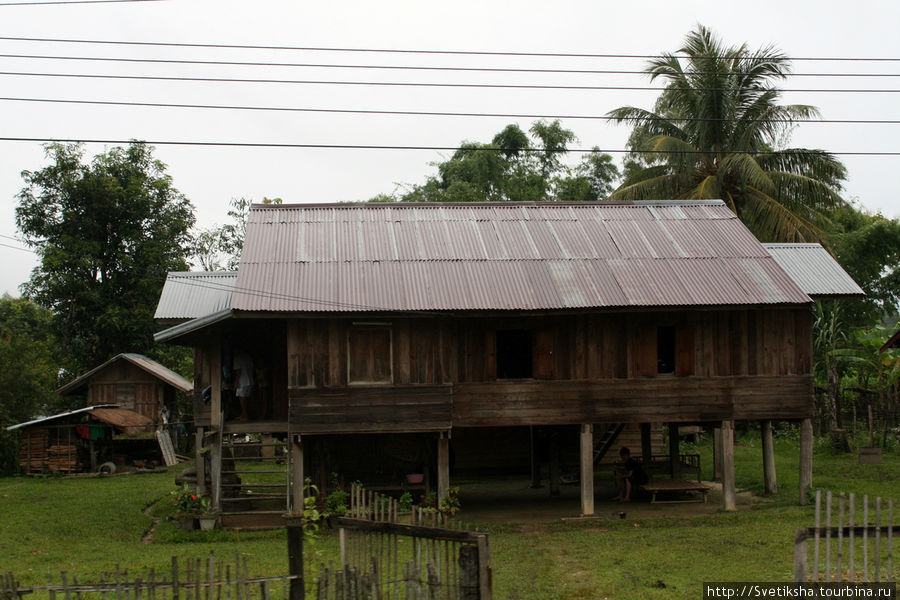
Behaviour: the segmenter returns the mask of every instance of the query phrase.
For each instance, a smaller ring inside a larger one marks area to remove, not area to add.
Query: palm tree
[[[634,127],[627,146],[633,153],[626,167],[626,181],[611,195],[610,200],[681,199],[722,199],[762,241],[815,241],[823,239],[822,227],[827,223],[827,211],[843,203],[840,192],[846,169],[833,155],[821,150],[780,148],[795,122],[818,117],[817,108],[808,105],[777,105],[780,94],[774,83],[790,75],[790,64],[784,54],[770,46],[751,52],[746,45],[729,49],[708,29],[700,25],[687,36],[685,46],[678,51],[683,57],[668,53],[650,62],[645,70],[652,80],[662,78],[668,82],[653,111],[626,106],[608,113],[617,122],[630,121]]]

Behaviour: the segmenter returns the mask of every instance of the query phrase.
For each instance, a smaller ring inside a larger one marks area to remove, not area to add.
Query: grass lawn
[[[643,598],[698,598],[704,581],[786,581],[791,579],[794,531],[798,527],[812,524],[813,509],[797,505],[797,443],[789,439],[775,440],[780,493],[769,501],[735,513],[720,512],[693,517],[563,522],[480,524],[491,533],[495,595],[498,599]],[[231,561],[237,551],[248,557],[251,575],[279,575],[287,572],[285,532],[183,532],[167,519],[169,492],[174,489],[172,472],[104,478],[36,479],[22,477],[0,478],[0,573],[10,571],[25,584],[46,582],[48,572],[70,571],[84,582],[116,567],[166,569],[172,556],[196,559],[214,551],[219,558]],[[900,454],[887,454],[882,465],[857,465],[856,456],[817,451],[814,463],[814,487],[887,498],[898,494],[900,478]],[[751,444],[747,443],[734,449],[738,487],[762,494],[761,454],[758,439]],[[335,559],[337,550],[334,536],[322,536],[307,555],[307,565]],[[140,541],[156,517],[160,519],[150,543]],[[712,464],[708,447],[699,447],[706,469]]]

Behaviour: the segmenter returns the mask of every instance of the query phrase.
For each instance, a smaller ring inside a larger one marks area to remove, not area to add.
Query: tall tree
[[[192,204],[174,187],[170,176],[165,173],[165,165],[152,157],[152,148],[137,141],[125,147],[116,147],[84,164],[82,145],[50,144],[45,150],[53,163],[38,171],[23,171],[25,186],[20,193],[15,217],[20,231],[41,260],[23,289],[27,297],[52,310],[54,331],[66,352],[66,368],[74,375],[122,351],[147,352],[153,348],[153,314],[167,271],[185,269],[194,217]]]
[[[576,140],[574,133],[562,126],[558,119],[551,122],[541,121],[534,122],[529,130],[531,137],[517,125],[511,124],[494,136],[490,143],[464,142],[450,159],[437,164],[438,176],[429,178],[424,185],[416,185],[402,197],[403,201],[429,202],[542,201],[582,201],[603,199],[619,175],[609,155],[600,153],[598,149],[587,155],[577,167],[571,168],[563,163],[569,144]],[[377,196],[376,200],[382,201],[385,196]]]
[[[782,148],[793,123],[818,116],[818,110],[808,105],[779,105],[780,92],[775,85],[790,74],[790,63],[783,53],[770,46],[752,52],[746,45],[727,47],[708,29],[701,25],[687,36],[679,56],[667,53],[649,63],[645,71],[652,80],[663,79],[667,84],[652,111],[626,105],[609,113],[616,121],[634,125],[628,144],[633,154],[626,170],[626,181],[611,195],[611,200],[674,199],[722,199],[762,241],[811,241],[823,239],[823,229],[828,221],[828,212],[843,203],[840,193],[846,169],[834,156],[820,149]]]

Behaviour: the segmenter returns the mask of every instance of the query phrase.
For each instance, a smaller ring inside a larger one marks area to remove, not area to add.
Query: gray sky
[[[569,2],[500,1],[406,2],[341,2],[184,0],[60,5],[7,6],[0,0],[0,36],[209,44],[599,54],[650,54],[676,50],[697,22],[710,27],[729,44],[774,45],[791,57],[900,57],[900,2],[789,1],[744,3],[715,1]],[[511,121],[527,129],[532,119],[371,115],[54,104],[0,100],[0,137],[359,145],[456,146],[461,140],[486,141]],[[548,90],[151,81],[0,75],[3,97],[107,101],[348,109],[470,112],[563,115],[600,115],[625,104],[650,108],[658,92],[609,90]],[[194,203],[200,227],[224,222],[231,197],[281,197],[286,202],[314,203],[361,200],[424,180],[446,153],[427,151],[158,146],[154,155],[166,164],[176,186]],[[646,61],[631,59],[509,57],[321,52],[47,43],[0,40],[0,54],[258,62],[520,68],[640,70]],[[613,86],[652,85],[640,75],[534,74],[120,63],[0,57],[3,72],[120,74],[162,76],[348,81],[406,81]],[[809,123],[796,127],[791,144],[837,152],[897,152],[900,125]],[[840,156],[850,170],[846,193],[868,209],[900,217],[896,191],[900,178],[900,156]],[[14,213],[22,172],[47,166],[41,143],[0,141],[0,244],[17,246]],[[900,119],[899,94],[786,92],[782,102],[818,105],[826,119]],[[562,119],[579,136],[578,148],[623,149],[629,128],[600,120]],[[808,77],[796,76],[783,85],[791,89],[900,89],[900,77]],[[0,291],[15,294],[35,264],[32,254],[0,245]],[[795,61],[794,73],[863,73],[900,74],[900,62],[817,62]],[[109,147],[94,143],[85,149],[90,156]]]

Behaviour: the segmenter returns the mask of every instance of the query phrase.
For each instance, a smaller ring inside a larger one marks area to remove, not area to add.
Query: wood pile
[[[22,436],[20,450],[20,468],[27,473],[38,473],[47,471],[54,472],[75,472],[81,470],[81,465],[78,459],[78,446],[74,444],[57,443],[48,446],[48,431],[41,429],[36,429],[28,432]]]

